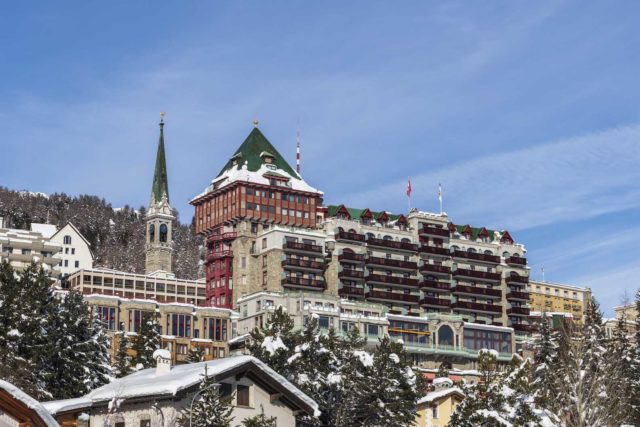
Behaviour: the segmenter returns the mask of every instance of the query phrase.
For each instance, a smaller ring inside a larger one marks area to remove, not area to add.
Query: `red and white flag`
[[[410,197],[412,189],[411,184],[410,177],[408,177],[407,191],[406,192],[407,197]]]

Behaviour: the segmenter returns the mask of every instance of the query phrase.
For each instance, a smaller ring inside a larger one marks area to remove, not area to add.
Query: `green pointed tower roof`
[[[155,168],[152,189],[152,202],[156,203],[162,200],[163,195],[166,195],[167,201],[169,201],[168,180],[164,144],[164,137],[163,133],[164,123],[162,117],[160,123],[160,135],[158,145]]]
[[[217,176],[218,178],[225,172],[234,167],[234,160],[237,164],[236,166],[239,170],[247,161],[247,169],[254,172],[259,170],[263,163],[262,156],[273,156],[273,164],[279,169],[285,172],[294,178],[301,179],[300,177],[273,145],[267,139],[261,131],[256,126],[251,132],[235,153],[228,161]]]

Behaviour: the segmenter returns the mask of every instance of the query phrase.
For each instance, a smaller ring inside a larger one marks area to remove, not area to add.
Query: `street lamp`
[[[212,389],[216,390],[220,388],[221,384],[219,383],[215,383],[198,391],[194,394],[194,395],[191,401],[189,415],[189,427],[192,427],[192,410],[194,402],[197,396],[199,395],[205,391]]]

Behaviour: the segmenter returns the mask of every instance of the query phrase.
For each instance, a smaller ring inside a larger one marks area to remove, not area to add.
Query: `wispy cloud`
[[[617,128],[520,150],[491,155],[449,166],[435,171],[412,176],[414,195],[413,205],[432,210],[436,208],[436,190],[438,182],[442,182],[445,190],[445,208],[456,222],[482,222],[487,225],[511,229],[525,229],[560,222],[591,218],[603,214],[640,207],[640,125]],[[403,206],[403,189],[407,182],[403,178],[397,182],[347,197],[350,204],[367,207],[375,199],[376,207]]]

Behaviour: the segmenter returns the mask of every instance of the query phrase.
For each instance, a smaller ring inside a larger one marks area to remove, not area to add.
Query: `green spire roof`
[[[167,201],[169,201],[168,179],[164,146],[164,137],[163,132],[164,124],[161,119],[160,126],[160,135],[158,145],[155,168],[152,189],[152,201],[156,203],[162,200],[163,195],[166,195]]]
[[[219,173],[218,177],[228,170],[234,167],[234,161],[238,162],[236,166],[239,170],[247,161],[247,169],[253,172],[258,171],[261,167],[263,163],[262,157],[266,155],[273,157],[273,164],[279,169],[285,172],[294,178],[299,179],[301,178],[271,143],[266,138],[258,128],[254,128],[235,153],[229,160]]]

